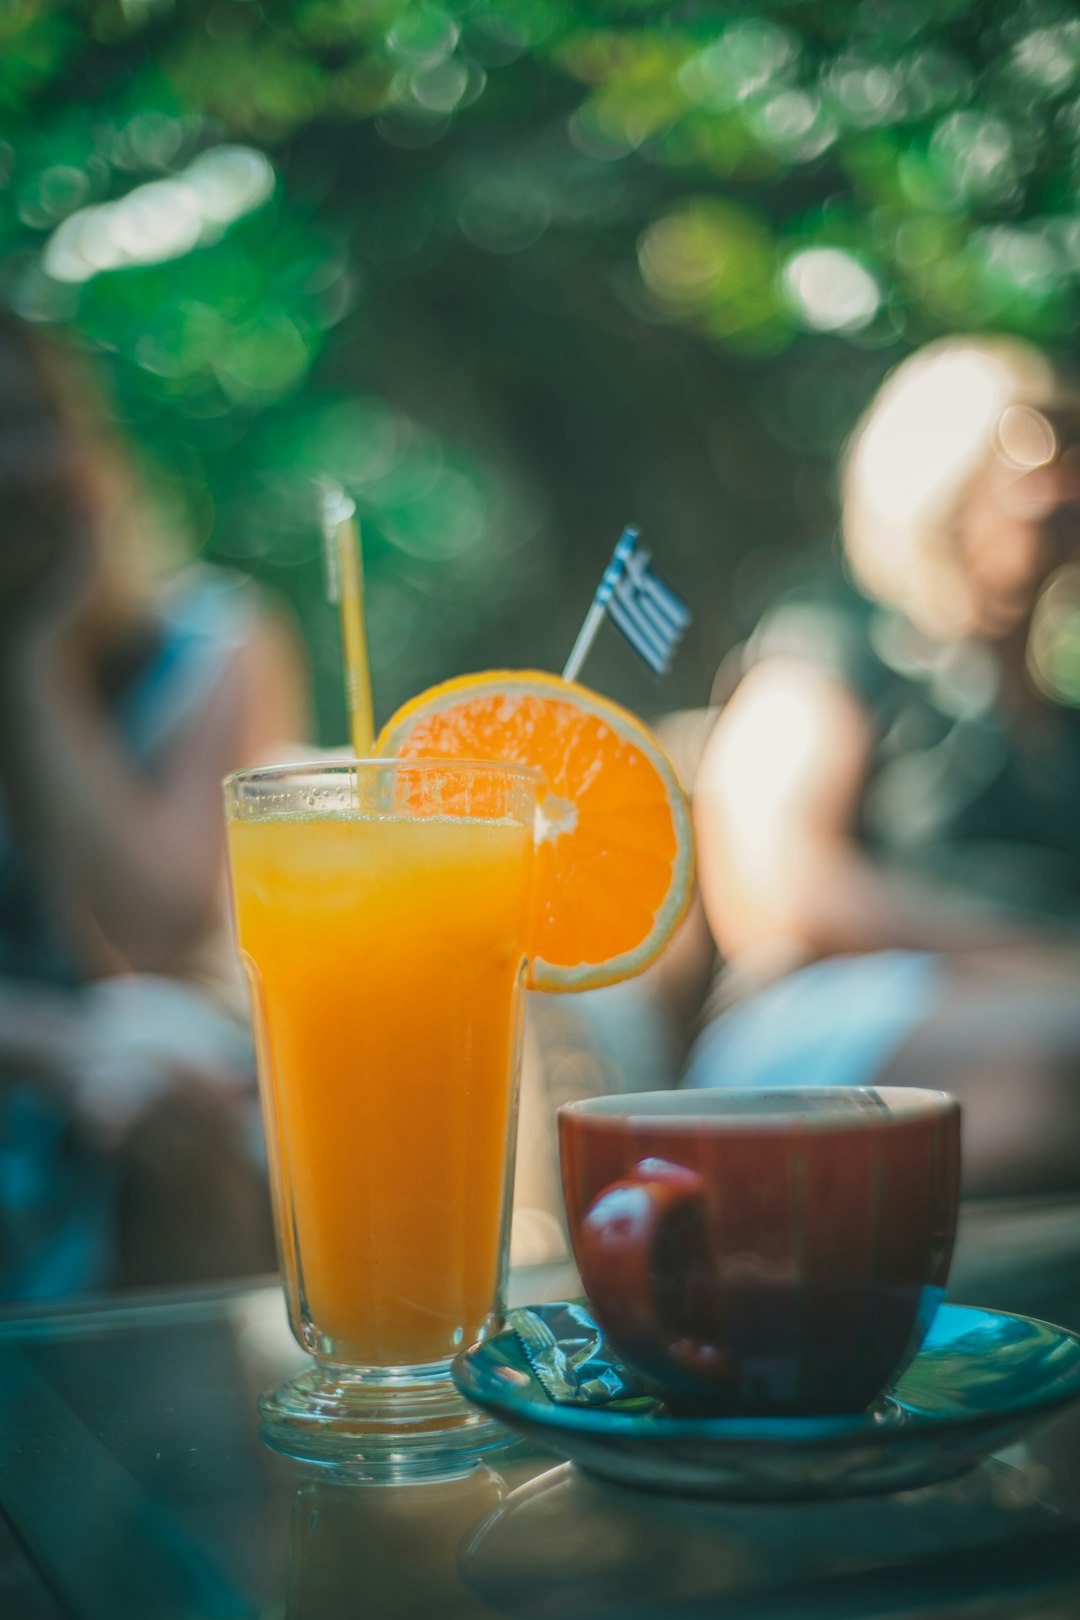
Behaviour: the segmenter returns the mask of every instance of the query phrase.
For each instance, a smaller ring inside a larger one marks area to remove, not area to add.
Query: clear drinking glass
[[[231,882],[238,942],[249,981],[280,1256],[292,1329],[314,1364],[260,1402],[264,1436],[276,1448],[373,1478],[442,1473],[506,1439],[504,1430],[460,1400],[448,1375],[454,1353],[498,1326],[503,1306],[515,1137],[521,990],[526,962],[537,778],[529,769],[504,764],[393,760],[276,767],[235,774],[225,782]]]

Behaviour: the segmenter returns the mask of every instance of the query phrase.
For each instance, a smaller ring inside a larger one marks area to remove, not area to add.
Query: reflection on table
[[[462,1552],[463,1579],[495,1610],[526,1620],[577,1620],[643,1614],[707,1613],[735,1617],[782,1613],[827,1617],[924,1608],[938,1615],[955,1599],[970,1604],[1007,1594],[1047,1592],[1061,1578],[1080,1578],[1080,1522],[1041,1487],[1039,1472],[994,1461],[948,1483],[890,1497],[790,1506],[687,1502],[635,1494],[591,1479],[564,1463],[513,1492],[476,1532]]]

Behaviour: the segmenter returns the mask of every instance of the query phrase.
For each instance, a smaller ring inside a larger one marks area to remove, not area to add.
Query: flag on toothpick
[[[575,679],[605,614],[656,675],[666,674],[692,616],[684,602],[653,570],[649,552],[639,544],[637,529],[628,527],[620,538],[563,673],[566,679]]]

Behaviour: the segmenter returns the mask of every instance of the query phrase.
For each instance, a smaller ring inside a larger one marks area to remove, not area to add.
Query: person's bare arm
[[[782,965],[832,954],[888,948],[963,950],[1019,943],[1026,935],[1009,927],[996,928],[921,886],[891,877],[874,864],[856,842],[855,830],[873,742],[870,719],[854,695],[838,680],[809,662],[775,657],[759,664],[744,678],[720,718],[703,757],[693,804],[702,894],[715,939],[726,956]]]
[[[133,760],[111,717],[69,655],[62,636],[28,635],[6,662],[0,706],[0,779],[17,834],[33,861],[48,902],[77,947],[88,974],[118,970],[167,971],[209,923],[219,902],[224,843],[220,780],[226,772],[253,761],[303,723],[303,668],[278,628],[258,632],[236,652],[170,752],[162,774],[152,778]]]

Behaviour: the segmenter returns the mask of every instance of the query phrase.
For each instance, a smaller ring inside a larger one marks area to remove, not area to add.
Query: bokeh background
[[[632,519],[697,616],[674,674],[659,688],[608,631],[586,670],[589,681],[648,713],[707,701],[717,667],[786,568],[832,539],[837,450],[882,374],[914,346],[945,331],[1006,328],[1066,350],[1074,340],[1080,272],[1080,12],[1058,0],[812,0],[787,5],[520,0],[9,0],[0,10],[0,296],[28,319],[70,331],[100,362],[178,558],[197,555],[250,572],[292,602],[312,655],[322,742],[345,739],[334,616],[324,602],[312,479],[329,473],[357,497],[364,532],[378,716],[424,684],[462,670],[504,663],[560,668],[621,524]]]

